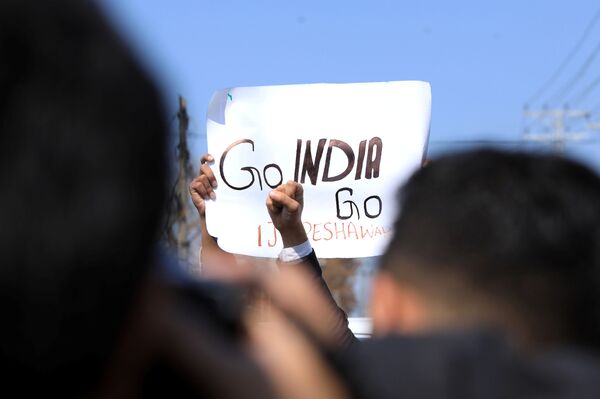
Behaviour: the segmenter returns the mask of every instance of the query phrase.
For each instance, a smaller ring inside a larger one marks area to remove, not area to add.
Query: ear
[[[375,278],[372,292],[371,307],[371,313],[373,321],[373,326],[374,334],[379,335],[383,335],[392,333],[409,334],[417,333],[421,331],[425,328],[426,320],[426,309],[420,293],[408,284],[400,282],[388,273],[384,271],[380,271]]]

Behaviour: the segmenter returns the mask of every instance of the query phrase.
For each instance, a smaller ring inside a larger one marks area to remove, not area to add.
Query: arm
[[[304,265],[304,269],[308,271],[313,278],[320,291],[328,302],[328,306],[331,310],[331,326],[332,334],[336,334],[334,340],[339,348],[346,348],[358,341],[349,327],[348,319],[347,315],[343,309],[337,305],[325,280],[322,275],[322,270],[315,251],[312,249],[309,255],[300,259],[298,263]],[[290,267],[290,262],[280,262],[283,267]]]
[[[199,256],[200,264],[208,264],[210,259],[219,259],[226,264],[236,263],[233,255],[223,250],[218,246],[216,238],[211,236],[208,232],[205,217],[205,200],[216,200],[216,194],[215,190],[218,185],[209,163],[215,160],[210,154],[206,154],[201,157],[200,164],[201,164],[199,174],[191,183],[189,188],[192,200],[199,214],[201,231],[201,238],[202,242],[201,249]]]
[[[344,348],[357,340],[348,327],[347,315],[336,303],[322,275],[322,271],[315,252],[310,246],[301,218],[304,203],[302,186],[298,182],[290,181],[269,193],[266,204],[270,216],[275,226],[280,233],[285,247],[280,256],[280,266],[287,269],[292,265],[296,268],[301,267],[314,282],[324,300],[326,313],[320,316],[326,318],[330,337],[326,340],[335,342],[338,347]],[[307,312],[303,317],[314,317],[315,313]],[[308,324],[319,323],[319,320],[311,320]]]

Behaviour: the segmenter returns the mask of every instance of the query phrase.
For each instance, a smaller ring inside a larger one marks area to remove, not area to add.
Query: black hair
[[[592,170],[574,161],[550,154],[532,154],[486,149],[481,149],[441,157],[415,173],[401,189],[398,198],[401,209],[395,224],[395,232],[381,266],[401,279],[404,275],[402,259],[414,262],[423,279],[433,276],[460,278],[472,292],[508,307],[517,315],[532,341],[539,345],[560,343],[600,348],[600,179]]]
[[[165,196],[166,163],[165,148],[167,126],[159,94],[145,72],[107,24],[98,9],[89,1],[67,1],[3,0],[0,4],[0,263],[0,356],[4,381],[14,383],[25,375],[28,383],[20,387],[20,395],[25,396],[33,390],[40,392],[63,392],[66,396],[79,395],[90,389],[102,373],[138,287],[150,269],[151,258]]]

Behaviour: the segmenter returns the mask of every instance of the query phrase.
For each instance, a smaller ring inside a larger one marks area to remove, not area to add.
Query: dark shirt
[[[536,398],[573,399],[600,398],[600,358],[582,350],[563,349],[532,355],[523,355],[499,335],[481,331],[452,332],[415,336],[389,336],[362,342],[337,355],[334,362],[341,377],[350,388],[355,399],[419,398],[426,399],[440,398],[457,399]]]
[[[600,356],[580,349],[561,348],[533,355],[526,355],[515,349],[503,336],[487,331],[461,331],[411,336],[392,335],[360,342],[356,339],[348,327],[348,321],[345,312],[337,306],[324,280],[316,254],[313,250],[310,255],[300,260],[315,277],[323,292],[332,303],[337,321],[336,333],[342,349],[329,354],[328,358],[356,399],[418,398],[423,399],[443,398],[452,399],[548,398],[557,399],[600,399]]]

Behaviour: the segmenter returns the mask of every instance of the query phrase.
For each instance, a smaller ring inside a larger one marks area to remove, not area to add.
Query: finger
[[[292,180],[291,180],[286,183],[281,185],[276,188],[277,191],[283,192],[290,197],[297,200],[298,195],[302,196],[303,194],[303,190],[302,185]]]
[[[285,193],[278,190],[274,190],[269,193],[269,197],[273,202],[275,206],[281,207],[285,207],[288,212],[293,213],[297,212],[300,208],[300,204],[295,200]]]
[[[212,162],[214,161],[214,157],[211,154],[207,153],[203,155],[202,155],[200,159],[200,165],[202,165],[208,162]]]
[[[300,183],[293,181],[287,182],[293,184],[295,187],[295,192],[293,197],[302,207],[304,200],[303,196],[304,194],[303,186]]]
[[[206,191],[202,182],[199,177],[195,177],[190,184],[189,188],[192,195],[196,194],[203,198],[206,194]]]
[[[278,213],[281,208],[281,205],[279,204],[275,204],[272,198],[271,197],[270,192],[268,196],[267,194],[266,204],[267,210],[271,213],[273,214]]]
[[[194,181],[190,184],[189,189],[192,199],[192,201],[200,213],[201,216],[203,216],[205,212],[205,204],[204,200],[202,196],[199,192],[197,188],[197,187],[199,183]]]
[[[217,181],[212,169],[207,163],[201,165],[200,170],[200,175],[203,175],[207,177],[212,187],[215,188],[217,187]]]
[[[196,191],[203,199],[207,199],[210,198],[209,192],[207,190],[206,186],[203,181],[203,176],[200,176],[195,178],[192,182],[190,186],[190,189]]]
[[[301,207],[303,204],[303,188],[301,184],[292,180],[291,180],[286,183],[281,185],[276,188],[276,191],[283,193],[297,202],[298,202]]]
[[[284,193],[287,195],[287,182],[286,184],[282,184],[276,187],[274,190]]]
[[[210,182],[207,176],[205,175],[201,175],[199,179],[203,186],[206,194],[203,198],[207,200],[210,199],[215,200],[216,198],[216,193],[214,192],[213,187]]]
[[[198,208],[204,208],[204,200],[201,195],[194,190],[192,190],[190,191],[191,195],[193,204]]]
[[[283,185],[285,193],[292,198],[294,198],[296,190],[296,182],[290,180],[285,184]]]

